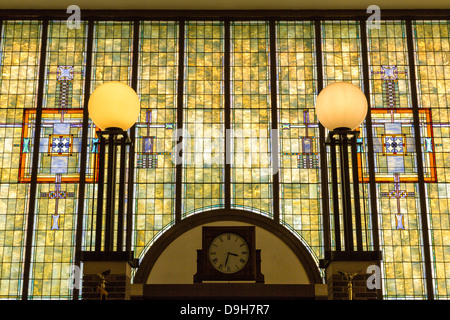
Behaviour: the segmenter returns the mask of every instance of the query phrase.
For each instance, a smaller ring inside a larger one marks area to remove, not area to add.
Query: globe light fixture
[[[330,226],[329,230],[334,230],[328,238],[334,237],[333,241],[336,251],[355,252],[354,241],[356,237],[356,251],[361,252],[363,247],[359,186],[358,153],[358,139],[359,133],[357,129],[365,119],[368,108],[367,100],[363,92],[356,86],[350,83],[338,82],[325,87],[319,94],[316,101],[316,112],[319,122],[330,131],[324,145],[328,146],[329,155],[328,159],[330,167],[332,189],[331,193],[333,206],[334,226]],[[329,217],[324,217],[324,221],[330,221]]]
[[[363,92],[356,86],[350,83],[342,82],[337,82],[325,87],[319,94],[316,101],[316,112],[319,122],[326,128],[331,131],[338,129],[341,130],[355,130],[364,121],[368,109],[367,100]]]
[[[94,90],[89,99],[88,106],[89,116],[98,129],[96,133],[98,138],[95,144],[96,153],[94,161],[97,165],[96,172],[97,192],[95,217],[91,218],[96,221],[95,233],[95,251],[85,253],[86,258],[91,254],[118,252],[131,254],[131,232],[132,210],[126,205],[132,198],[133,183],[131,178],[134,167],[134,146],[126,131],[134,125],[140,114],[140,100],[135,90],[123,83],[116,81],[111,81],[101,85]]]
[[[96,88],[89,98],[88,107],[89,115],[96,126],[102,130],[106,130],[112,128],[119,128],[124,131],[128,130],[135,123],[139,116],[140,110],[140,103],[138,95],[132,88],[125,84],[117,81],[111,81],[103,84]]]

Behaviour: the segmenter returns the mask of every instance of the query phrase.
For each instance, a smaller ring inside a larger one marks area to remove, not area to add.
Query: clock
[[[211,241],[208,251],[208,258],[213,267],[218,271],[226,274],[230,274],[238,272],[244,268],[249,259],[249,247],[246,240],[238,234],[230,232],[226,232],[218,235]]]
[[[255,241],[255,226],[221,226],[215,227],[209,226],[202,228],[202,249],[197,251],[197,272],[194,276],[194,282],[211,281],[249,281],[264,282],[264,277],[260,271],[260,250],[256,250]]]

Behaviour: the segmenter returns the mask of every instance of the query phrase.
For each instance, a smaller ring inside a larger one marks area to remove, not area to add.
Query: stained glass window
[[[83,112],[83,80],[87,33],[86,24],[81,23],[79,29],[68,29],[65,21],[53,21],[49,23],[46,59],[46,71],[45,92],[41,117],[39,156],[39,164],[37,178],[38,185],[36,197],[36,209],[33,238],[33,253],[31,258],[30,295],[33,299],[46,298],[66,298],[70,297],[67,279],[75,258],[75,238],[80,159]],[[26,125],[34,129],[33,116],[35,109],[26,109],[23,120]],[[23,133],[23,139],[30,139],[36,133],[32,130]],[[31,163],[28,153],[21,156],[21,163]],[[24,167],[19,179],[25,179],[30,170]]]
[[[23,253],[25,245],[26,227],[30,183],[19,183],[19,175],[21,171],[29,167],[31,163],[24,163],[20,165],[20,153],[33,153],[34,147],[32,139],[22,139],[22,131],[33,131],[28,126],[23,124],[24,110],[36,108],[36,97],[38,81],[42,23],[37,21],[4,21],[2,27],[1,45],[0,86],[0,148],[1,152],[0,187],[0,298],[21,298],[21,282],[23,270]]]
[[[322,46],[324,87],[333,83],[342,81],[351,83],[363,90],[363,80],[361,51],[360,32],[360,26],[359,22],[351,21],[324,21],[322,24]],[[370,210],[368,198],[369,191],[367,184],[359,184],[360,192],[360,200],[363,246],[371,246],[366,232],[371,229],[370,222]],[[359,129],[360,135],[358,139],[358,156],[364,158],[366,153],[366,139],[367,135],[364,122]],[[334,228],[334,205],[330,198],[330,226]],[[367,165],[364,161],[359,164],[361,170],[367,170]],[[340,225],[343,226],[342,213],[339,220]],[[331,173],[329,170],[329,181],[331,184]],[[330,163],[330,156],[327,154],[328,163]],[[354,237],[354,245],[356,248],[356,237]],[[342,232],[340,238],[345,239]],[[330,196],[333,190],[330,188]],[[337,244],[333,242],[333,247]],[[339,151],[336,156],[339,157]],[[353,221],[355,217],[353,213]]]
[[[321,201],[319,168],[319,127],[315,113],[315,100],[317,89],[314,22],[278,22],[277,27],[277,55],[279,126],[280,148],[280,179],[281,221],[300,234],[307,244],[312,247],[317,256],[322,256],[320,201]]]
[[[184,92],[184,136],[185,146],[183,152],[183,207],[182,211],[184,216],[203,210],[224,207],[224,192],[223,188],[224,172],[224,101],[223,84],[224,72],[223,68],[224,50],[224,27],[223,22],[187,22],[185,35],[186,51],[185,81]]]
[[[265,22],[232,22],[231,27],[231,128],[231,146],[233,154],[231,158],[231,181],[232,207],[255,211],[269,216],[272,212],[272,173],[270,132],[271,128],[270,95],[269,45],[269,24]]]
[[[413,21],[413,27],[415,42],[415,60],[417,76],[417,85],[419,97],[419,113],[428,113],[428,117],[420,118],[422,148],[425,172],[435,172],[434,183],[426,183],[427,208],[429,217],[434,285],[434,292],[437,298],[449,299],[450,293],[450,282],[449,278],[450,270],[449,260],[450,252],[449,196],[450,176],[448,172],[449,162],[449,116],[450,94],[450,21]],[[425,177],[429,179],[429,174]]]
[[[176,213],[183,218],[203,211],[226,208],[241,209],[272,217],[279,211],[280,223],[301,238],[315,257],[323,258],[322,186],[320,160],[319,127],[314,110],[318,89],[338,81],[346,81],[369,90],[372,123],[360,125],[358,153],[363,230],[371,230],[372,209],[377,208],[379,241],[382,252],[383,295],[387,299],[428,298],[427,284],[432,284],[436,299],[450,298],[450,262],[449,187],[448,112],[450,85],[450,25],[448,20],[389,20],[380,22],[380,28],[369,28],[362,33],[360,21],[326,20],[318,21],[274,21],[249,21],[103,21],[81,22],[79,28],[68,29],[65,21],[22,21],[4,20],[1,25],[0,70],[0,298],[19,300],[26,286],[29,299],[72,299],[73,293],[67,282],[71,266],[75,263],[75,246],[81,244],[83,250],[91,248],[95,238],[96,180],[98,156],[96,126],[85,118],[86,96],[105,81],[118,80],[130,85],[136,80],[142,110],[133,131],[135,149],[133,215],[133,249],[137,258],[142,258],[157,237],[176,223]],[[176,175],[176,128],[183,127],[183,154],[180,175]],[[279,186],[273,178],[273,155],[279,158]],[[230,171],[225,162],[226,141],[231,148]],[[273,196],[279,193],[279,206],[273,209]],[[373,246],[370,237],[365,237],[366,245]],[[368,150],[368,140],[373,141],[373,150]],[[181,203],[181,212],[176,212],[176,203]],[[26,245],[27,236],[32,239],[30,247]],[[228,142],[225,127],[230,125]],[[369,154],[373,156],[373,166],[369,164]],[[429,248],[431,263],[425,254]],[[86,168],[81,166],[85,154]],[[271,127],[278,127],[276,136]],[[174,192],[181,185],[181,194]]]
[[[136,132],[135,149],[136,153],[135,194],[135,251],[138,256],[143,248],[152,240],[156,233],[173,222],[174,216],[175,178],[174,141],[173,137],[176,126],[176,106],[178,54],[178,24],[174,22],[142,22],[140,28],[140,41],[138,91],[141,102],[141,114],[136,126]]]
[[[322,42],[323,64],[324,87],[334,82],[343,81],[350,82],[361,88],[362,81],[361,62],[360,34],[359,23],[352,21],[324,21],[322,24]]]
[[[131,81],[132,52],[133,34],[133,22],[104,21],[97,21],[94,23],[93,38],[92,61],[90,91],[93,92],[95,88],[107,81],[120,81],[130,85]],[[97,205],[97,188],[95,183],[86,184],[85,193],[85,210],[83,226],[84,228],[84,235],[83,244],[86,251],[94,246],[95,240],[95,232],[93,232],[95,224],[95,212]],[[89,118],[87,130],[88,147],[87,162],[86,166],[87,174],[94,176],[98,175],[98,150],[96,130],[98,130]]]
[[[413,125],[413,113],[409,82],[409,67],[405,23],[400,21],[382,21],[379,29],[368,29],[368,50],[370,74],[373,137],[374,141],[375,178],[377,190],[380,236],[380,243],[383,249],[384,295],[388,298],[400,298],[423,297],[425,294],[423,246],[421,232],[419,196],[418,189],[417,155],[415,147],[415,135]],[[426,123],[431,120],[429,110],[424,109],[418,114]],[[433,173],[430,166],[428,166],[427,178],[429,183],[433,178]],[[421,134],[429,130],[426,126],[422,126]],[[363,174],[363,180],[368,178]]]

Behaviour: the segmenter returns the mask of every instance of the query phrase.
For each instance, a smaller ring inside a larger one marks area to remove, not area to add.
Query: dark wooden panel
[[[148,284],[143,286],[143,300],[171,299],[178,300],[184,299],[188,300],[197,299],[290,299],[315,299],[315,286],[307,284],[268,284],[246,283],[202,283],[200,284]]]

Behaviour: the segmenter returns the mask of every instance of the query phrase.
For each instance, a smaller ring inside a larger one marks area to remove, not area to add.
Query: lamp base
[[[349,129],[351,128],[345,127],[339,127],[334,129],[331,131],[333,132],[341,133],[345,133],[353,130]]]
[[[118,127],[109,127],[104,130],[106,131],[124,131],[122,128]]]
[[[373,268],[380,268],[380,262],[382,258],[380,251],[355,251],[351,252],[341,251],[325,251],[325,259],[319,260],[319,267],[324,269],[326,282],[328,287],[328,298],[331,300],[382,300],[381,278],[376,278],[376,274],[371,273]]]

